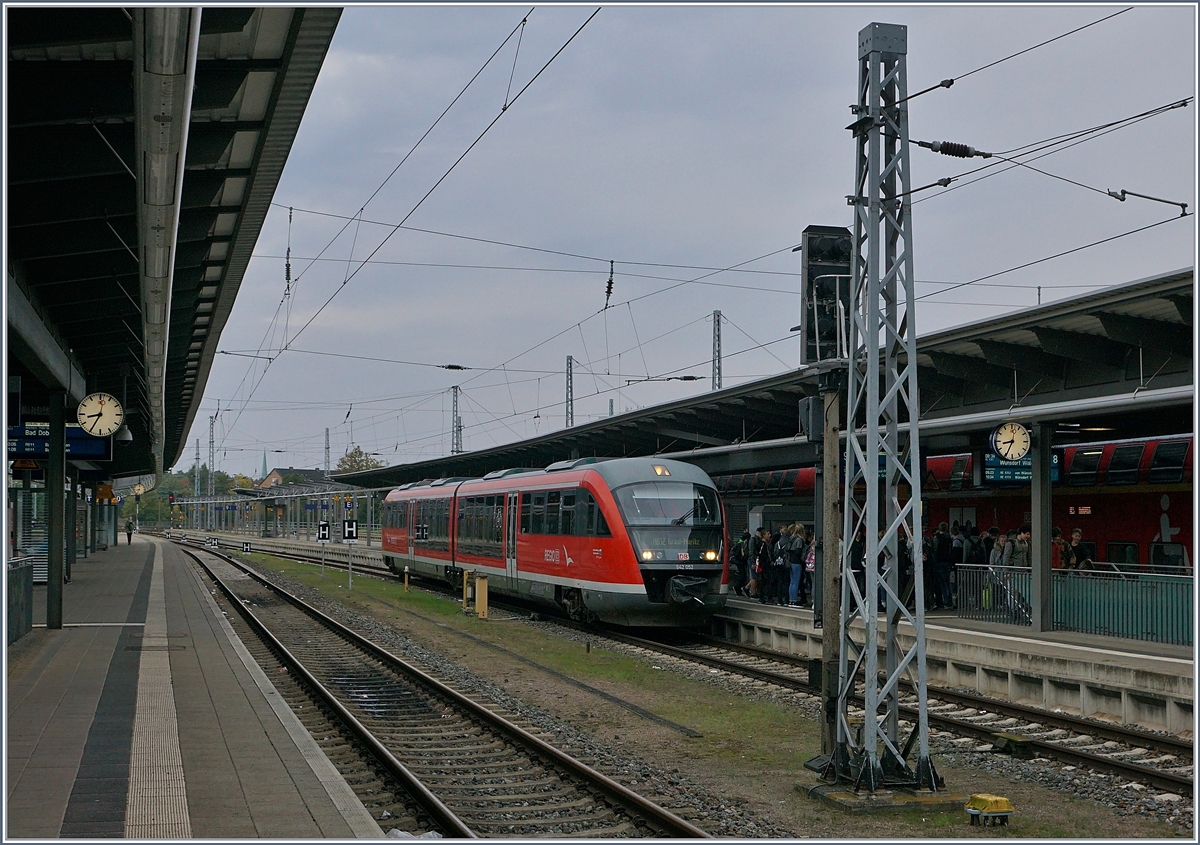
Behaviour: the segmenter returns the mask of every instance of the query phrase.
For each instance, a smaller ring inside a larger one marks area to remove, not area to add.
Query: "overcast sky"
[[[332,462],[355,443],[390,465],[446,455],[451,449],[451,385],[458,385],[467,452],[563,428],[566,357],[575,357],[575,424],[670,400],[710,390],[713,310],[723,312],[724,387],[782,372],[797,365],[799,255],[790,251],[808,224],[852,226],[845,197],[854,190],[854,144],[848,131],[857,85],[857,32],[872,21],[907,25],[909,92],[955,77],[956,84],[910,101],[910,138],[955,141],[998,153],[1127,118],[1196,95],[1196,6],[1142,6],[974,74],[969,72],[1129,7],[1120,6],[936,6],[920,7],[604,7],[525,89],[596,8],[591,6],[538,7],[383,188],[374,193],[532,7],[346,7],[219,348],[274,359],[218,354],[181,465],[191,465],[197,436],[207,456],[207,417],[217,412],[217,469],[258,476],[266,449],[268,466],[322,467],[325,429],[330,428]],[[1195,216],[1178,220],[1179,208],[1135,198],[1120,203],[1102,192],[1119,188],[1196,206],[1196,109],[1194,103],[1093,138],[1032,163],[1060,180],[1022,168],[996,168],[920,194],[912,212],[918,297],[1157,223],[1155,228],[920,301],[916,315],[919,334],[1019,310],[1052,301],[1195,264]],[[912,187],[975,170],[986,162],[947,158],[913,146]],[[291,238],[293,293],[285,302],[284,253]],[[426,199],[420,201],[499,114],[499,119]],[[613,294],[604,311],[610,260],[615,262]],[[626,382],[687,374],[703,380]],[[389,359],[391,364],[312,352]]]

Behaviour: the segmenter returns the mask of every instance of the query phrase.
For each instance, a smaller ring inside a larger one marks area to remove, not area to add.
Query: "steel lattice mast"
[[[872,23],[859,33],[859,96],[853,130],[857,147],[855,195],[847,199],[854,208],[853,303],[850,327],[841,601],[837,738],[833,764],[836,776],[872,793],[885,785],[906,785],[935,790],[941,785],[929,754],[925,654],[923,567],[921,551],[917,368],[911,219],[906,64],[906,26]],[[915,683],[921,713],[912,736],[900,738],[898,682],[906,675]],[[898,590],[900,545],[912,550],[915,613],[906,609]],[[860,672],[865,685],[861,732],[851,721],[850,701]],[[911,646],[901,644],[898,628],[906,619],[917,633]],[[886,610],[884,637],[879,639],[879,610]],[[908,764],[915,739],[917,748],[916,766]],[[886,659],[881,671],[877,644],[882,647]],[[865,490],[864,500],[855,499],[855,490]],[[909,492],[908,501],[900,501],[902,488]]]

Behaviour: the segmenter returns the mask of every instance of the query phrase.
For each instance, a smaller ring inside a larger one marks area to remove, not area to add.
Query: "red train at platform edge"
[[[1133,567],[1177,568],[1190,572],[1193,547],[1192,435],[1173,437],[1119,440],[1069,445],[1055,448],[1058,458],[1058,480],[1052,484],[1052,526],[1060,528],[1068,542],[1073,529],[1079,528],[1093,560]],[[970,454],[929,457],[922,495],[929,525],[970,521],[983,532],[993,525],[1006,532],[1032,519],[1028,482],[1015,484],[998,482],[973,487],[974,462]]]
[[[1172,437],[1107,441],[1055,447],[1060,479],[1052,484],[1052,526],[1059,527],[1069,542],[1072,529],[1079,528],[1095,562],[1117,563],[1124,566],[1181,568],[1190,572],[1193,547],[1192,435]],[[975,487],[972,454],[928,456],[922,490],[924,518],[928,526],[970,521],[984,532],[993,525],[1006,532],[1032,520],[1029,482],[988,482]],[[714,482],[725,501],[791,498],[812,500],[816,469],[804,467],[715,477]]]
[[[385,563],[396,574],[408,571],[460,583],[465,569],[488,576],[488,590],[565,610],[573,619],[633,626],[703,626],[724,606],[728,589],[727,538],[722,509],[714,484],[702,470],[682,462],[647,458],[585,459],[559,462],[544,469],[507,469],[472,479],[452,478],[404,485],[388,494],[383,505],[382,549]]]

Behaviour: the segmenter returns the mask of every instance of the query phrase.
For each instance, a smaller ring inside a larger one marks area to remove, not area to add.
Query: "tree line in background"
[[[169,523],[170,495],[180,498],[195,496],[196,467],[194,463],[189,469],[165,474],[157,488],[141,496],[140,504],[135,501],[133,496],[126,496],[120,508],[120,523],[134,518],[136,513],[140,513],[140,524],[147,527],[154,526],[167,527]],[[338,460],[335,472],[341,473],[360,471],[384,467],[383,463],[356,446]],[[255,486],[255,480],[243,474],[230,475],[219,470],[212,474],[214,495],[230,494],[236,488],[247,489]],[[199,471],[199,491],[201,495],[207,494],[208,489],[209,471],[207,464],[201,463]],[[305,477],[296,471],[282,474],[283,485],[292,483],[301,484],[306,482]]]

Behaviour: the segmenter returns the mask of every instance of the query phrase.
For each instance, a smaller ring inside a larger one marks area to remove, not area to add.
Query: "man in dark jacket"
[[[747,596],[747,588],[749,584],[748,567],[749,544],[751,539],[751,533],[744,531],[739,541],[735,543],[730,555],[730,582],[738,596]]]
[[[950,576],[952,544],[947,525],[944,521],[936,529],[933,540],[934,552],[933,564],[935,577],[934,604],[934,609],[952,608],[953,600]]]

